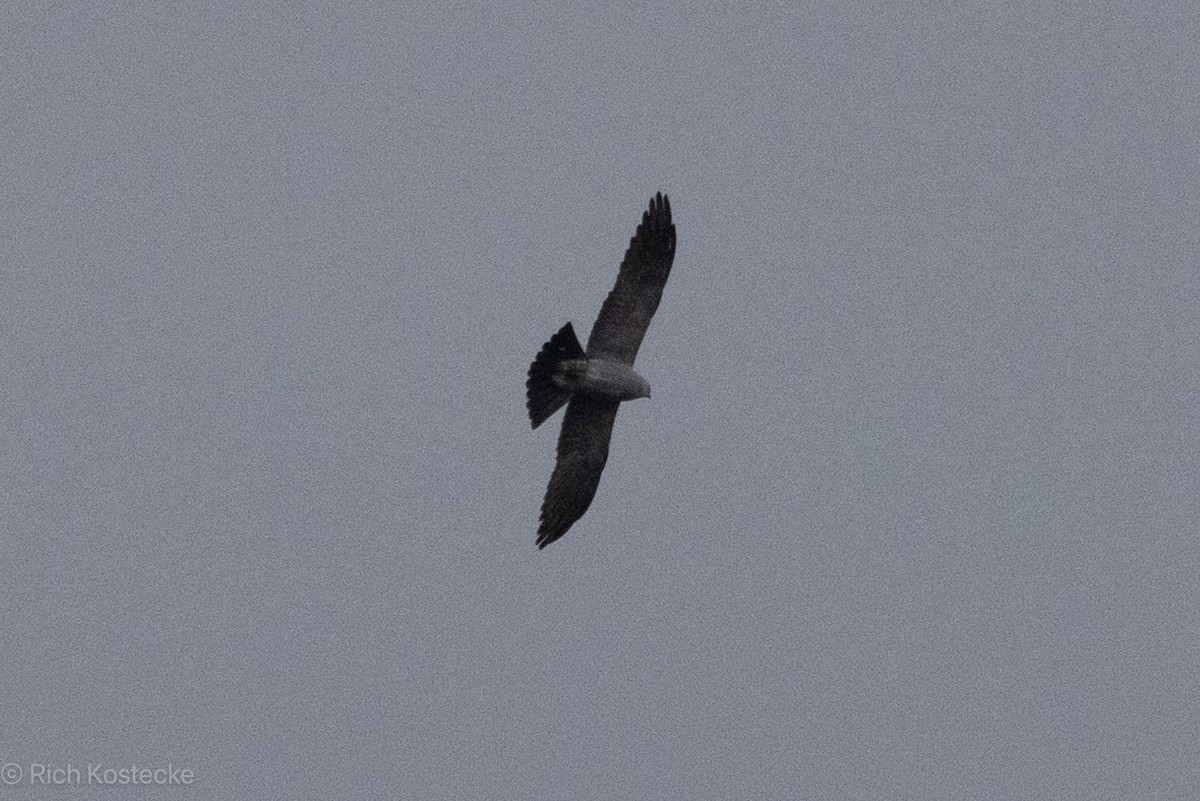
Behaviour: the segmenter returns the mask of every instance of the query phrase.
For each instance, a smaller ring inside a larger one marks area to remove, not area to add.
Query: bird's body
[[[623,401],[650,397],[650,384],[625,363],[601,358],[593,358],[561,363],[559,372],[553,378],[555,384],[578,395],[590,395],[618,401]]]
[[[652,199],[624,257],[616,284],[603,305],[589,337],[586,353],[580,344],[569,322],[542,347],[528,371],[527,406],[534,429],[566,403],[567,407],[557,448],[557,461],[543,503],[537,543],[540,549],[562,536],[590,505],[607,459],[609,440],[620,402],[650,396],[650,384],[631,368],[646,330],[657,307],[673,261],[676,237],[668,198],[659,194]]]
[[[622,401],[650,397],[650,384],[629,366],[621,362],[600,358],[587,360],[587,368],[582,381],[576,391]]]

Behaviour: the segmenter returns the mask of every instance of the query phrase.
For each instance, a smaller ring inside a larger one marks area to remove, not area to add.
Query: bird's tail
[[[529,369],[527,383],[527,406],[532,425],[535,429],[569,400],[584,364],[586,355],[576,336],[572,324],[568,323],[542,347]],[[575,361],[574,365],[563,364]]]

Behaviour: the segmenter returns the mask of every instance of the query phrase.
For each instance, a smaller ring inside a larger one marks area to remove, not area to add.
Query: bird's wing
[[[675,227],[672,222],[669,198],[659,193],[652,200],[632,238],[620,268],[616,283],[604,303],[590,334],[586,353],[590,359],[600,354],[632,366],[649,323],[657,308],[672,265],[676,241]]]
[[[595,494],[607,458],[610,438],[619,402],[592,396],[576,395],[569,402],[563,421],[557,448],[557,461],[543,501],[537,539],[538,548],[542,548],[562,536],[587,510]]]

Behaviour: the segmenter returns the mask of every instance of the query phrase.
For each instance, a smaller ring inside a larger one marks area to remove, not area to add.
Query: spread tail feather
[[[532,426],[535,429],[568,401],[572,393],[570,375],[560,368],[565,361],[586,359],[585,353],[576,336],[571,323],[566,323],[542,348],[529,368],[527,383],[527,406]]]

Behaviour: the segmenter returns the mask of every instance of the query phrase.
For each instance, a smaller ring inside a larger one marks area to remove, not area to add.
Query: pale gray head
[[[651,388],[649,383],[644,378],[634,372],[633,374],[636,379],[636,386],[634,390],[637,393],[630,399],[641,398],[651,398]]]

